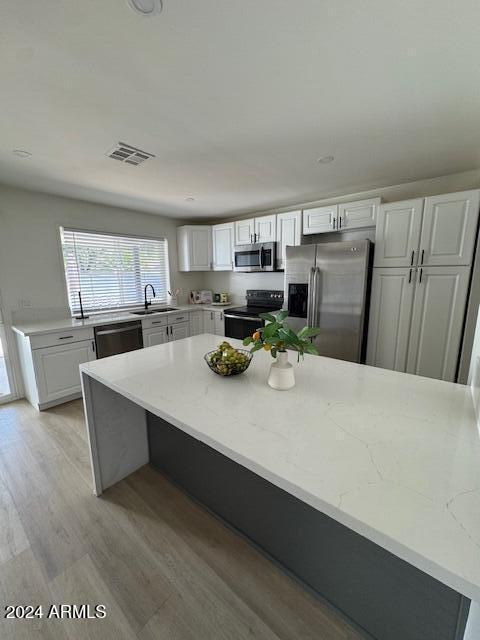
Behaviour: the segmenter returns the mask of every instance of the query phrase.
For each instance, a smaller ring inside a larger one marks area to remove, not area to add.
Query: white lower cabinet
[[[169,326],[170,331],[169,336],[169,341],[173,341],[189,337],[189,322],[180,322]]]
[[[159,326],[153,326],[143,329],[143,339],[144,347],[149,347],[189,337],[190,333],[190,326],[188,316],[185,312],[176,321],[176,317],[170,318],[165,318],[158,320]]]
[[[93,340],[85,340],[77,342],[36,349],[33,352],[33,360],[37,385],[39,406],[77,394],[81,393],[81,385],[79,368],[80,364],[96,359]]]
[[[215,311],[214,314],[214,332],[216,335],[223,336],[225,335],[225,330],[224,315],[223,311]]]
[[[470,274],[470,267],[433,267],[403,268],[374,268],[372,287],[367,355],[367,364],[403,372],[449,381],[455,381],[460,347]]]
[[[204,310],[194,311],[190,312],[190,317],[189,321],[190,327],[190,336],[199,335],[204,333]]]
[[[204,310],[204,332],[222,336],[225,336],[224,314],[222,310]]]
[[[410,326],[415,284],[414,283],[414,270],[402,268],[376,268],[373,272],[369,330],[367,353],[367,364],[388,369],[405,372],[406,367]]]
[[[450,381],[455,379],[462,333],[470,271],[470,267],[447,267],[423,267],[418,270],[415,292],[407,366],[407,372],[429,377]]]
[[[143,339],[144,347],[149,347],[165,343],[169,341],[168,332],[168,326],[161,327],[149,329],[143,331]]]

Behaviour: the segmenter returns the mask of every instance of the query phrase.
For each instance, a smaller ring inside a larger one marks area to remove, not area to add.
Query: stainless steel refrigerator
[[[366,343],[366,311],[369,294],[370,240],[333,242],[292,247],[286,246],[284,306],[289,310],[287,324],[296,331],[307,325],[321,328],[321,332],[313,341],[320,355],[356,362],[364,362]]]

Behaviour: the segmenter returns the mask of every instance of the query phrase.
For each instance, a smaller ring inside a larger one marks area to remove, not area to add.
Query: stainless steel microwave
[[[276,242],[268,242],[266,243],[261,243],[242,245],[236,245],[234,248],[234,271],[241,272],[264,272],[276,270]]]

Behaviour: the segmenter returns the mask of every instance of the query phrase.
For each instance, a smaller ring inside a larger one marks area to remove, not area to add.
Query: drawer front
[[[94,333],[93,328],[86,328],[78,329],[73,329],[67,330],[60,332],[51,333],[35,336],[30,336],[30,343],[32,350],[52,346],[72,343],[87,340],[94,340]]]
[[[188,322],[189,320],[189,313],[187,312],[180,312],[182,313],[172,314],[168,316],[168,323],[169,325],[174,324],[181,322]]]
[[[145,330],[156,328],[164,326],[167,326],[168,322],[168,314],[157,314],[159,315],[154,315],[150,317],[144,318],[142,320],[142,329]]]

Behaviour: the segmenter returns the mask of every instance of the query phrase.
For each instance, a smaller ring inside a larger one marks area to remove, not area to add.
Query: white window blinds
[[[156,302],[166,302],[169,283],[168,250],[166,240],[100,233],[60,228],[69,304],[73,314],[80,310],[78,292],[81,292],[84,311],[96,311],[136,306],[144,302],[144,288],[147,283],[154,285]]]

